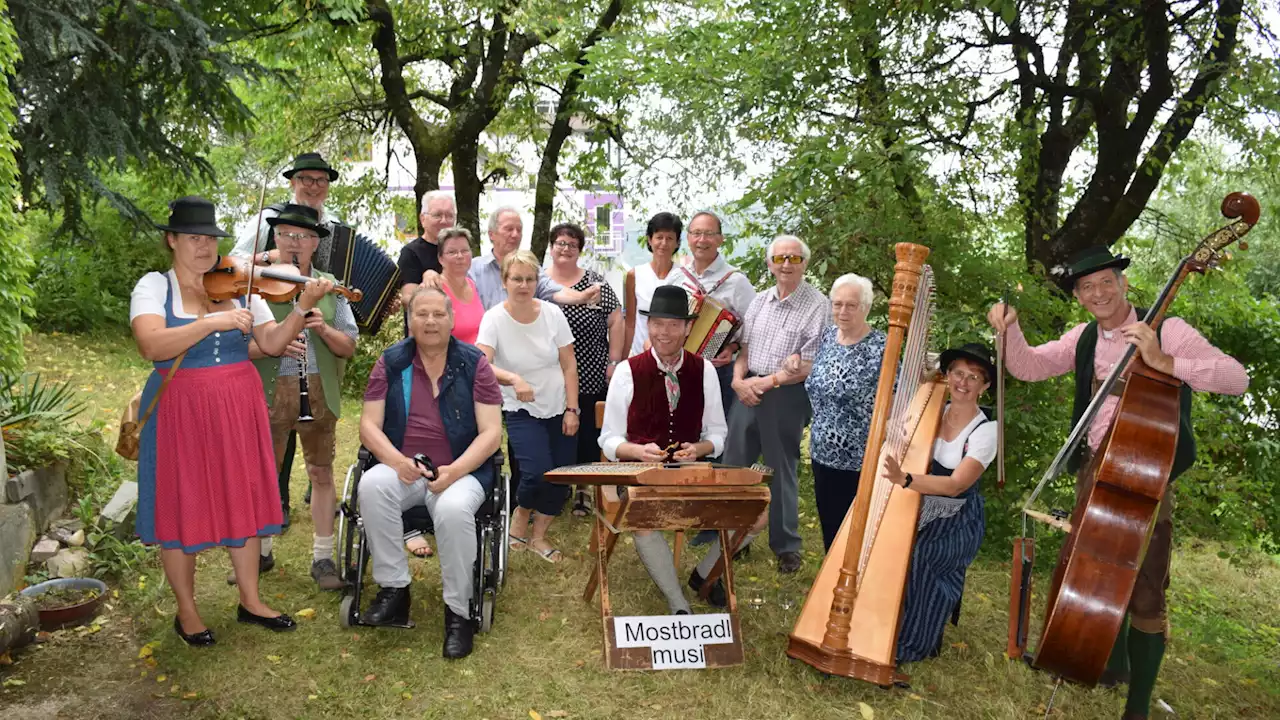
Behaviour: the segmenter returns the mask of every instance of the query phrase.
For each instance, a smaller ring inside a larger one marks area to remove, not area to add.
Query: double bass
[[[1098,411],[1123,372],[1128,374],[1124,390],[1107,434],[1093,456],[1094,482],[1087,496],[1078,503],[1068,523],[1051,523],[1069,532],[1050,584],[1044,625],[1032,666],[1087,686],[1094,686],[1102,675],[1128,609],[1158,509],[1168,487],[1178,441],[1182,381],[1148,367],[1131,345],[1101,386],[1023,509],[1024,516],[1049,521],[1044,515],[1029,509],[1048,482],[1058,475],[1085,436]],[[1221,205],[1223,216],[1236,220],[1204,238],[1192,253],[1183,259],[1142,321],[1158,330],[1178,290],[1190,272],[1202,273],[1223,261],[1222,251],[1245,235],[1257,222],[1261,211],[1257,200],[1245,193],[1228,194]],[[1016,640],[1026,637],[1026,600],[1029,596],[1029,573],[1024,572],[1030,548],[1026,533],[1015,546],[1015,596],[1011,605],[1010,649],[1016,649]]]

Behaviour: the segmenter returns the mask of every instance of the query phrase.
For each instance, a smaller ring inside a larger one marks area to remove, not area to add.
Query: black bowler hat
[[[638,310],[641,314],[653,318],[667,318],[685,320],[690,320],[696,317],[690,310],[689,294],[681,287],[668,285],[664,285],[656,288],[648,311]]]
[[[983,367],[986,373],[988,382],[992,382],[996,375],[996,368],[992,358],[992,352],[986,345],[979,343],[967,343],[959,347],[946,350],[940,356],[940,366],[944,373],[948,371],[952,363],[958,359],[965,359],[976,363]]]
[[[314,230],[321,238],[330,235],[329,229],[320,223],[318,211],[308,206],[293,203],[285,205],[282,211],[276,216],[267,218],[266,222],[273,228],[278,225],[282,224]]]
[[[338,179],[339,173],[327,163],[319,153],[313,152],[299,154],[295,159],[293,167],[283,172],[283,176],[287,179],[292,179],[293,175],[302,170],[321,170],[327,172],[330,182]]]
[[[228,237],[232,236],[218,227],[215,221],[215,208],[211,202],[199,196],[185,196],[169,203],[170,213],[168,224],[154,226],[158,229],[170,232],[219,237]]]
[[[1073,289],[1075,281],[1079,278],[1104,269],[1113,268],[1123,271],[1131,262],[1127,257],[1114,255],[1108,246],[1094,246],[1078,252],[1067,261],[1066,265],[1055,268],[1053,272],[1058,276],[1060,286],[1069,292]]]

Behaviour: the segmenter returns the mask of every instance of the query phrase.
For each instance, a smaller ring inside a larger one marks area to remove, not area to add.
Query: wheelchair
[[[506,539],[510,510],[507,482],[502,472],[503,456],[500,450],[489,460],[495,470],[494,486],[476,513],[477,555],[468,617],[478,632],[488,632],[492,626],[497,595],[505,581],[508,547]],[[363,473],[380,463],[367,448],[360,447],[357,462],[349,467],[339,500],[337,529],[340,545],[339,577],[345,584],[339,610],[340,623],[344,627],[361,626],[364,575],[371,559],[363,522],[359,513],[359,482]],[[406,530],[415,529],[429,535],[433,530],[425,505],[409,509],[403,515]]]

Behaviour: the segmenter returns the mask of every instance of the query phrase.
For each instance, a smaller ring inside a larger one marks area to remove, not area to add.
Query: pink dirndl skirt
[[[192,553],[214,546],[240,547],[251,537],[280,534],[283,519],[266,401],[258,372],[249,361],[224,366],[180,369],[157,405],[154,428],[154,461],[151,488],[147,488],[145,458],[140,456],[138,534],[144,542]],[[143,457],[149,448],[142,447]]]

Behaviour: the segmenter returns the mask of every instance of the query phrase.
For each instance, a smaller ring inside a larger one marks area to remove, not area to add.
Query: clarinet
[[[302,331],[303,357],[298,363],[299,387],[300,400],[298,422],[309,422],[314,420],[310,404],[309,397],[307,370],[307,330]],[[293,260],[295,267],[299,266],[298,256],[294,253]],[[297,301],[296,296],[293,302],[296,308]]]

